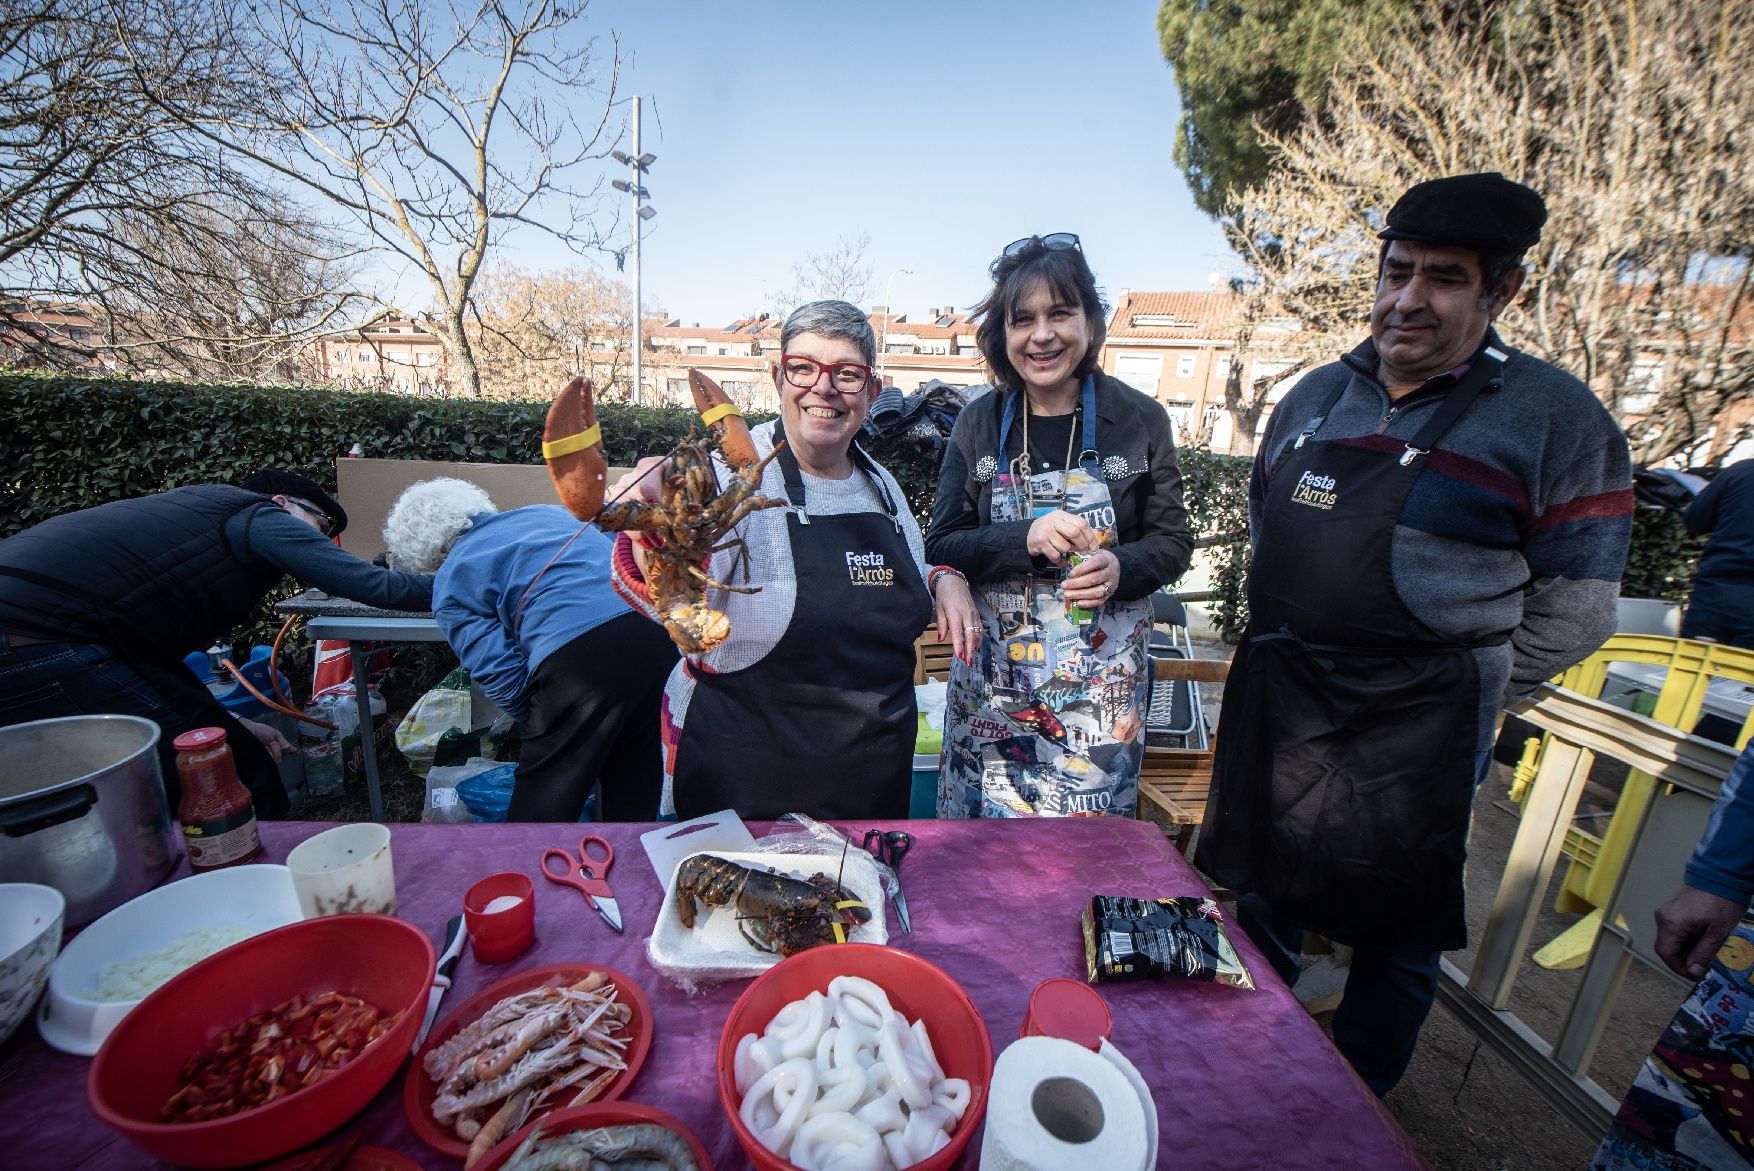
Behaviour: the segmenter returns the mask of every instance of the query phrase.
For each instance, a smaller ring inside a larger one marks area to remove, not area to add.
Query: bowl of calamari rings
[[[390,916],[355,914],[300,921],[247,939],[193,965],[150,993],[108,1034],[88,1073],[88,1098],[97,1117],[152,1155],[171,1163],[203,1168],[234,1167],[269,1161],[314,1142],[358,1113],[386,1085],[405,1059],[421,1022],[435,963],[434,947],[420,929]]]
[[[477,1164],[474,1171],[594,1171],[624,1167],[655,1171],[712,1171],[713,1165],[703,1144],[683,1123],[661,1110],[630,1101],[598,1102],[552,1112],[494,1147]]]
[[[643,1064],[652,1040],[652,1013],[643,991],[629,977],[613,969],[581,962],[549,965],[518,971],[480,990],[438,1023],[412,1061],[404,1086],[404,1111],[412,1130],[432,1148],[463,1161],[471,1169],[502,1140],[553,1111],[617,1099],[627,1091]]]
[[[752,982],[730,1011],[720,1039],[717,1061],[720,1101],[741,1147],[760,1171],[827,1166],[846,1159],[857,1165],[947,1171],[961,1154],[984,1115],[994,1060],[987,1026],[960,985],[940,968],[910,953],[884,946],[851,943],[792,955]]]

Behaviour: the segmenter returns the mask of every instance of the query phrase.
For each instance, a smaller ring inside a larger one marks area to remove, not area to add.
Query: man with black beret
[[[289,805],[275,762],[292,748],[275,728],[231,716],[182,662],[184,656],[226,638],[286,576],[348,599],[383,608],[420,611],[430,609],[431,577],[381,569],[344,552],[329,539],[344,529],[347,517],[340,505],[311,478],[266,467],[236,485],[202,484],[109,503],[52,518],[0,542],[0,726],[69,715],[119,713],[152,718],[162,730],[158,748],[171,809],[175,810],[180,790],[172,741],[180,732],[203,726],[225,727],[240,777],[252,793],[259,818],[281,816]]]
[[[1386,215],[1369,339],[1339,360],[1305,375],[1275,410],[1254,462],[1250,491],[1249,627],[1224,694],[1211,801],[1194,862],[1215,880],[1239,891],[1239,920],[1288,982],[1296,978],[1304,930],[1354,948],[1345,996],[1333,1019],[1336,1045],[1379,1096],[1403,1075],[1436,990],[1441,952],[1466,946],[1462,869],[1474,790],[1489,764],[1498,712],[1595,650],[1612,631],[1634,504],[1626,439],[1587,385],[1552,365],[1506,346],[1492,326],[1525,283],[1524,252],[1538,242],[1547,209],[1537,192],[1493,172],[1434,179],[1411,187]]]

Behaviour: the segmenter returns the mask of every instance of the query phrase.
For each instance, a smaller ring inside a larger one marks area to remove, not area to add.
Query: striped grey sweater
[[[1615,605],[1630,534],[1633,498],[1628,447],[1620,428],[1584,383],[1544,361],[1510,349],[1491,333],[1486,342],[1509,354],[1499,387],[1487,389],[1438,442],[1405,504],[1391,543],[1391,572],[1395,588],[1410,612],[1436,632],[1465,642],[1508,632],[1509,644],[1476,650],[1482,685],[1482,746],[1489,745],[1498,705],[1513,702],[1595,650],[1614,629]],[[1256,531],[1265,492],[1290,443],[1323,404],[1338,378],[1347,388],[1318,433],[1319,439],[1399,452],[1434,412],[1454,380],[1441,376],[1394,405],[1376,377],[1375,343],[1367,340],[1340,361],[1317,369],[1292,389],[1274,411],[1254,464],[1250,488],[1251,529]]]

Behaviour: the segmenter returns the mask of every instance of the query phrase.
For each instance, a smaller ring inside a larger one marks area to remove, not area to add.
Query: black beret
[[[239,483],[240,488],[267,496],[283,495],[302,499],[318,507],[334,521],[332,536],[340,534],[347,527],[347,515],[341,505],[314,481],[304,476],[273,467],[266,467],[254,473]]]
[[[1538,242],[1548,212],[1539,193],[1494,171],[1439,178],[1422,182],[1408,189],[1388,212],[1385,229],[1378,236],[1384,240],[1404,240],[1468,248],[1487,253],[1520,253]]]

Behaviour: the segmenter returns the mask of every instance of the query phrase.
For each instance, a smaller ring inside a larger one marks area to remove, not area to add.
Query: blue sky
[[[642,148],[659,156],[646,182],[659,215],[648,223],[642,247],[645,295],[685,321],[723,324],[788,284],[793,262],[868,231],[876,302],[894,271],[894,311],[918,314],[949,303],[965,309],[985,294],[987,266],[1004,244],[1024,234],[1076,231],[1109,299],[1124,289],[1203,289],[1213,271],[1233,268],[1214,225],[1195,209],[1170,153],[1178,100],[1171,72],[1156,48],[1154,0],[1107,0],[1085,5],[1040,0],[847,3],[824,0],[592,0],[585,25],[606,52],[608,32],[618,33],[624,61],[620,95],[643,97]],[[552,250],[524,252],[514,243],[512,259],[535,268],[553,262]],[[831,177],[830,171],[863,173],[852,182]]]

